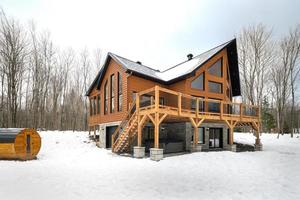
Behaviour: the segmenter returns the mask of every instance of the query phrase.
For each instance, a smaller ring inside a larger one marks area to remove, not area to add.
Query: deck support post
[[[194,129],[193,138],[194,138],[193,141],[193,151],[199,151],[198,144],[198,139],[199,141],[198,134],[198,128],[204,120],[204,118],[202,119],[197,119],[199,118],[194,119],[190,117],[190,120],[192,124]]]
[[[259,122],[257,123],[253,122],[252,125],[253,128],[256,134],[256,137],[254,147],[256,151],[262,151],[263,146],[262,145],[260,138],[260,129]]]
[[[154,131],[154,148],[159,148],[159,113],[156,112],[155,114],[155,118]]]
[[[226,123],[229,129],[229,140],[230,150],[235,152],[237,151],[236,149],[236,145],[234,145],[234,128],[236,125],[238,121],[229,120],[231,121],[225,120]]]

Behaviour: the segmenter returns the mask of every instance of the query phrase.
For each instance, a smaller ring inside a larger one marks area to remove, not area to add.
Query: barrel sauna
[[[41,138],[37,131],[33,129],[23,128],[0,128],[0,159],[9,159],[24,160],[28,160],[35,159],[40,150],[41,146]]]

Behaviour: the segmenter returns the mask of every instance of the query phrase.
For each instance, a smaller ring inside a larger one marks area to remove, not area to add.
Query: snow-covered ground
[[[0,200],[10,200],[61,199],[65,200],[88,199],[137,199],[141,200],[148,199],[223,199],[300,199],[300,138],[296,135],[293,140],[287,135],[276,139],[276,135],[262,135],[262,141],[265,150],[261,152],[247,152],[237,153],[225,151],[221,152],[201,152],[164,158],[161,162],[154,162],[149,159],[136,159],[114,155],[110,151],[98,148],[87,139],[87,133],[59,132],[42,132],[42,148],[37,160],[23,162],[19,161],[0,161]],[[250,134],[235,134],[235,140],[245,143],[253,143],[255,138]]]

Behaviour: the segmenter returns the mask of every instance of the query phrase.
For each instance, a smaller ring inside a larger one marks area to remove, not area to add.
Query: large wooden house
[[[90,129],[99,136],[98,146],[105,148],[111,148],[114,153],[133,152],[135,157],[144,157],[146,152],[150,152],[151,159],[156,160],[162,159],[164,153],[191,151],[201,151],[223,149],[235,151],[233,128],[247,126],[252,127],[256,132],[255,148],[260,150],[262,146],[259,138],[260,112],[257,106],[233,102],[233,97],[241,95],[238,61],[237,55],[236,40],[234,39],[194,57],[189,53],[187,60],[164,71],[159,71],[143,65],[140,61],[135,62],[109,52],[104,64],[86,93],[90,100],[90,113],[88,121]]]

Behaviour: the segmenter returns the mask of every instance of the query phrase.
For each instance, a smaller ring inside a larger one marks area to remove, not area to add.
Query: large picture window
[[[118,71],[118,111],[122,111],[122,78],[120,73]]]
[[[222,83],[220,83],[209,81],[208,84],[209,88],[209,92],[216,93],[222,93]]]
[[[221,77],[223,76],[222,71],[222,59],[220,59],[212,65],[208,70],[209,74],[213,75],[214,76]]]
[[[107,114],[108,112],[108,85],[106,80],[104,87],[104,114]]]
[[[201,74],[197,77],[197,78],[192,81],[191,86],[192,88],[200,90],[204,90],[204,73],[203,73]]]
[[[114,96],[115,91],[114,93],[115,89],[114,78],[114,74],[112,74],[110,78],[110,112],[113,113],[115,109],[114,103],[115,101],[114,102],[115,98],[114,100],[115,94]]]

